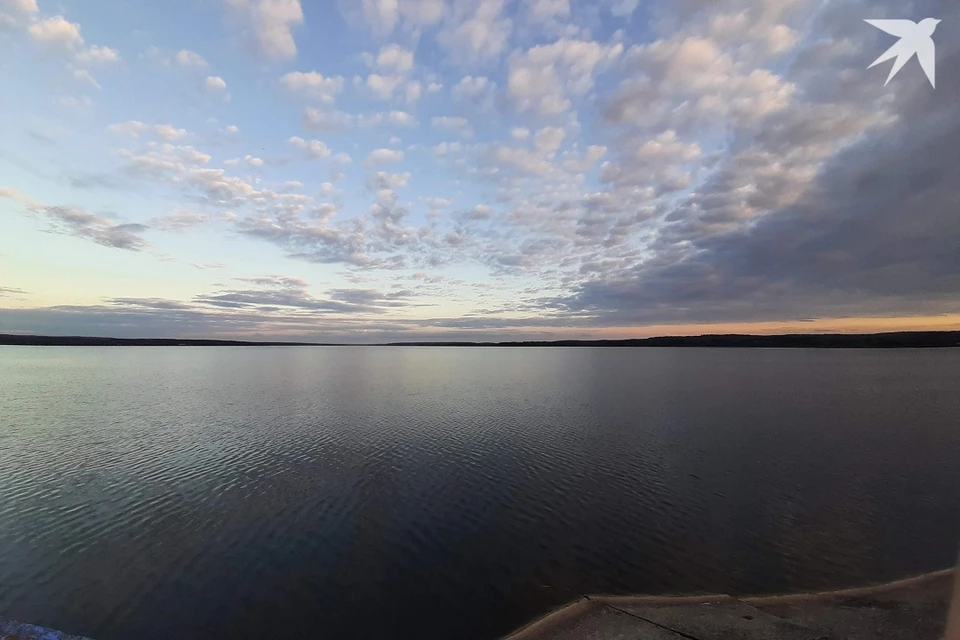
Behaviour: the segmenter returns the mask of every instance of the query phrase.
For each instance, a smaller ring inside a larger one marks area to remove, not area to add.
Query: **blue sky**
[[[0,0],[0,214],[4,223],[0,247],[0,331],[111,335],[266,335],[345,339],[448,337],[637,335],[744,327],[755,330],[953,326],[957,322],[956,266],[911,246],[918,233],[942,244],[954,239],[956,221],[932,205],[910,230],[891,216],[868,212],[839,184],[824,184],[836,164],[868,175],[879,156],[865,151],[895,138],[924,88],[922,74],[908,66],[888,88],[867,65],[890,43],[861,21],[868,17],[943,17],[937,40],[943,87],[923,93],[928,112],[948,114],[957,9],[944,2],[885,3],[754,0],[657,2],[632,0],[373,0],[330,2],[287,0],[62,1]],[[935,179],[924,194],[908,183],[885,204],[933,198],[947,207],[953,185]],[[865,246],[858,225],[912,241]],[[956,120],[944,114],[940,131],[918,136],[933,145]],[[767,253],[782,240],[782,264],[771,269]],[[797,244],[796,224],[811,237]]]

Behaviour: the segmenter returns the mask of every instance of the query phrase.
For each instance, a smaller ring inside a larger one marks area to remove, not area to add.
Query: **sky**
[[[311,0],[0,0],[0,332],[131,337],[219,337],[355,341],[454,339],[609,338],[672,334],[960,329],[960,4],[950,0]],[[897,39],[863,22],[867,19],[942,19],[935,33],[937,84],[932,88],[914,58],[885,86],[892,61],[867,69]]]

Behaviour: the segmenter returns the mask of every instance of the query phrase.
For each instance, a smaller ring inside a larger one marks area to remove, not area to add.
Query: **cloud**
[[[290,72],[281,77],[281,84],[290,91],[300,93],[322,104],[333,104],[337,95],[343,90],[344,80],[342,76],[326,77],[316,71],[311,72]]]
[[[29,34],[40,44],[54,48],[65,50],[74,49],[82,45],[84,41],[80,33],[80,25],[67,21],[61,14],[32,23],[28,29]]]
[[[395,125],[404,126],[413,126],[417,124],[415,117],[408,112],[395,110],[389,112],[387,115],[388,122]]]
[[[623,18],[629,18],[635,11],[640,4],[640,0],[604,0],[603,4],[605,5],[607,9],[614,17]]]
[[[180,233],[193,230],[206,224],[212,220],[210,216],[206,214],[187,210],[177,210],[170,214],[151,219],[149,223],[150,228],[163,231]]]
[[[291,29],[304,23],[304,18],[300,0],[224,0],[225,5],[237,16],[252,29],[257,50],[268,59],[281,61],[290,60],[297,56],[297,48]]]
[[[19,296],[27,294],[25,290],[19,288],[13,287],[0,287],[0,297]]]
[[[416,27],[422,27],[436,24],[442,19],[445,13],[445,4],[444,0],[399,0],[398,8],[400,13],[408,25]]]
[[[452,97],[459,100],[469,100],[476,99],[486,94],[495,85],[487,77],[481,76],[472,76],[468,75],[461,78],[454,87],[451,93]]]
[[[175,54],[173,59],[179,66],[184,67],[205,68],[209,66],[207,62],[200,54],[186,49],[182,49]]]
[[[392,32],[397,24],[399,9],[399,5],[398,0],[360,0],[364,19],[374,33],[380,35],[386,35]]]
[[[592,41],[562,38],[551,44],[535,46],[524,52],[516,52],[510,56],[508,74],[507,91],[516,109],[521,112],[531,111],[539,115],[548,117],[560,115],[572,108],[571,98],[583,96],[594,86],[594,75],[596,71],[609,65],[618,59],[624,48],[619,42],[607,45]]]
[[[395,91],[404,81],[404,76],[400,75],[390,75],[370,74],[366,80],[366,85],[369,90],[380,99],[390,99]]]
[[[367,167],[374,167],[382,164],[399,162],[403,160],[404,156],[403,151],[394,150],[386,148],[372,150],[362,164]]]
[[[295,136],[288,139],[288,143],[298,149],[307,158],[313,159],[330,156],[331,152],[328,146],[320,140],[306,140]]]
[[[468,220],[485,220],[490,218],[493,213],[493,209],[486,205],[475,205],[472,209],[471,209],[462,213],[461,218]]]
[[[366,181],[367,189],[378,190],[394,189],[407,186],[411,176],[409,172],[398,174],[393,174],[380,171],[368,175]]]
[[[527,19],[533,23],[539,23],[555,19],[566,17],[570,15],[570,4],[569,0],[528,0],[524,7],[527,13]]]
[[[396,44],[389,44],[381,48],[376,58],[375,63],[377,68],[383,71],[391,71],[402,74],[406,74],[413,70],[414,62],[414,55],[412,51],[404,48]]]
[[[36,0],[6,0],[3,4],[4,9],[14,14],[23,15],[29,15],[37,13],[39,11]]]
[[[404,97],[407,102],[416,102],[419,98],[421,94],[422,86],[419,81],[408,81],[404,90]]]
[[[88,96],[61,96],[57,101],[60,106],[70,109],[81,111],[85,110],[91,107],[93,103],[92,99]]]
[[[302,120],[303,126],[310,130],[324,132],[334,132],[349,127],[352,121],[352,117],[348,114],[337,111],[325,111],[312,107],[307,107],[304,112]]]
[[[82,64],[109,64],[121,62],[121,57],[118,50],[108,47],[94,45],[90,47],[78,52],[75,57],[76,61]]]
[[[0,198],[8,198],[20,203],[28,213],[45,219],[53,232],[89,240],[101,245],[114,248],[138,251],[150,246],[141,235],[149,228],[145,225],[133,223],[119,223],[100,215],[90,213],[78,207],[40,204],[11,188],[0,187]]]
[[[83,82],[99,90],[101,86],[86,69],[75,69],[73,72],[74,77]]]
[[[204,82],[204,87],[207,93],[213,94],[226,95],[227,86],[226,82],[220,76],[208,76]]]
[[[109,132],[129,136],[135,138],[139,138],[142,134],[151,133],[157,137],[167,141],[178,140],[188,135],[188,130],[177,128],[169,124],[149,124],[139,121],[126,121],[110,125],[106,128]]]
[[[454,5],[451,17],[437,36],[437,42],[448,50],[454,62],[462,64],[480,63],[497,57],[506,49],[513,26],[513,21],[504,15],[505,0],[458,0]]]
[[[462,117],[441,116],[431,118],[431,123],[434,128],[447,131],[454,131],[465,137],[469,137],[474,134],[467,119]]]
[[[408,82],[407,78],[414,66],[414,52],[395,44],[389,44],[382,47],[375,58],[371,58],[371,64],[377,72],[369,74],[364,83],[368,90],[381,99],[387,100],[393,96],[395,92],[402,91],[407,101],[411,102],[419,98],[420,88],[419,82]]]

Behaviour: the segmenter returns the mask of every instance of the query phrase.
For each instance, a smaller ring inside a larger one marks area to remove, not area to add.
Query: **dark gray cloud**
[[[115,224],[107,218],[74,207],[46,206],[39,210],[47,219],[56,232],[91,240],[104,246],[135,251],[145,248],[149,243],[141,236],[148,228],[145,224],[127,223]]]
[[[630,264],[582,264],[592,276],[576,284],[574,294],[558,296],[550,305],[567,312],[587,313],[611,323],[633,323],[796,320],[814,317],[910,315],[960,313],[960,158],[959,84],[945,80],[934,92],[919,69],[906,68],[886,90],[881,76],[864,70],[884,45],[877,37],[876,48],[819,40],[802,47],[786,76],[801,92],[795,101],[734,136],[729,154],[702,186],[660,216],[661,223],[643,259]],[[833,2],[816,24],[824,26],[826,36],[853,33],[863,22],[863,3]],[[945,78],[960,77],[960,37],[945,30],[938,39],[938,76]],[[945,23],[960,23],[960,9],[955,4],[917,1],[911,14],[941,16]],[[901,9],[887,4],[870,7],[875,14]],[[604,226],[598,221],[586,225],[600,235]]]

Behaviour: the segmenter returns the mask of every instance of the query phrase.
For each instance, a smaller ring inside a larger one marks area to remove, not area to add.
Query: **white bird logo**
[[[899,19],[864,20],[869,24],[889,34],[899,36],[900,40],[874,61],[868,68],[875,66],[894,57],[897,58],[885,83],[885,87],[910,59],[916,54],[922,68],[931,84],[935,89],[935,47],[932,36],[941,19],[927,18],[918,23],[904,19]]]

